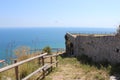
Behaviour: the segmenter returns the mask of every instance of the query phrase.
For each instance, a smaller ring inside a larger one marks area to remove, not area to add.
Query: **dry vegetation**
[[[29,62],[23,64],[18,67],[19,69],[19,74],[20,80],[31,73],[43,65],[41,64],[40,66],[39,61],[39,59],[34,59],[36,60],[33,60]],[[19,47],[14,51],[17,58],[17,60],[16,58],[17,62],[27,59],[34,56],[40,55],[42,53],[40,51],[36,51],[30,54],[29,50],[30,52],[30,48],[25,46],[21,46]],[[9,70],[8,70],[4,72],[0,73],[0,80],[15,80],[15,72],[14,68]],[[35,75],[28,80],[36,80],[38,78],[40,78],[38,77],[42,74],[40,73],[39,73]],[[46,52],[46,50],[50,52],[48,53],[51,53],[51,49],[49,47],[45,47],[43,51]],[[46,57],[45,62],[49,62],[50,61],[48,57],[47,59]]]
[[[59,64],[58,68],[55,68],[53,72],[49,75],[43,80],[109,80],[109,74],[111,67],[112,66],[104,67],[102,65],[100,69],[97,69],[99,68],[93,65],[90,66],[89,64],[84,64],[77,60],[76,58],[72,57],[68,57],[64,58],[59,56]]]
[[[112,71],[112,73],[117,72],[119,72],[120,68],[120,67],[116,68],[117,67],[113,68],[112,67],[111,65],[104,66],[102,65],[97,65],[92,62],[91,61],[89,58],[87,58],[84,56],[76,58],[75,57],[65,56],[62,54],[60,54],[59,58],[58,56],[59,62],[58,66],[57,68],[53,68],[53,72],[52,72],[48,75],[46,76],[44,80],[109,80],[109,77]],[[19,74],[21,80],[23,78],[35,70],[42,66],[43,65],[38,65],[38,59],[37,59],[35,60],[34,60],[30,62],[24,64],[20,66],[19,67]],[[0,80],[8,80],[6,79],[8,78],[12,78],[10,79],[15,80],[15,74],[14,69],[9,69],[11,70],[6,71],[1,74],[0,73],[0,78],[1,78]],[[37,55],[41,53],[40,52],[36,52],[32,54],[27,54],[23,52],[23,54],[22,55],[16,54],[19,56],[17,60],[18,61],[20,61]],[[39,73],[35,75],[28,80],[37,80],[35,79],[40,80],[38,79],[41,74],[42,73]],[[50,61],[48,57],[45,61],[46,62]]]
[[[40,67],[42,65],[38,65],[38,59],[36,59],[27,63],[23,63],[25,64],[19,66],[19,72],[20,80],[32,72]],[[8,70],[2,73],[1,72],[1,76],[2,76],[0,80],[8,80],[6,79],[10,78],[10,80],[15,80],[15,72],[14,68],[9,70]],[[21,56],[17,59],[18,62],[26,59],[37,55],[39,54],[35,53],[33,54],[29,55],[31,54],[27,55],[25,54]],[[33,77],[29,80],[35,80],[32,78],[36,78],[34,77]]]
[[[102,67],[102,65],[100,69],[97,69],[99,68],[93,65],[85,64],[84,64],[81,62],[76,59],[78,58],[70,57],[63,57],[59,56],[58,59],[59,59],[59,63],[58,67],[53,69],[53,73],[52,71],[49,75],[48,74],[44,80],[109,80],[109,73],[111,68],[109,65],[106,69],[106,67]],[[24,64],[19,67],[19,75],[21,79],[38,68],[39,67],[41,66],[39,65],[38,64],[38,60],[34,60],[34,61],[27,63]],[[5,79],[1,79],[3,80],[7,79],[6,78],[5,76],[7,76],[7,78],[13,78],[11,79],[14,80],[15,80],[15,76],[14,69],[12,69],[7,71],[3,73],[2,74],[2,78],[5,78]],[[26,55],[19,57],[18,61],[20,61],[33,56],[37,55],[37,52],[36,54],[28,55]],[[30,78],[29,80],[36,80],[41,74],[42,73],[38,73],[38,74]],[[49,61],[49,57],[46,61],[46,62]],[[3,76],[4,74],[4,77]]]

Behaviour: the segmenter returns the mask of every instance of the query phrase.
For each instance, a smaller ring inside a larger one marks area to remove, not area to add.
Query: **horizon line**
[[[93,26],[0,26],[0,28],[110,28],[117,29],[119,27],[117,26],[110,27],[106,26],[95,26],[97,27]]]

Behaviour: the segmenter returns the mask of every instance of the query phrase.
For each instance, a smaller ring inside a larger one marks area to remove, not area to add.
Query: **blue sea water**
[[[58,27],[60,28],[56,28],[50,27],[52,28],[47,27],[49,28],[1,28],[0,31],[0,61],[1,59],[5,59],[5,60],[9,57],[10,57],[12,51],[18,47],[21,46],[28,46],[32,49],[37,48],[44,48],[45,46],[49,46],[53,48],[65,48],[65,42],[64,37],[66,33],[66,32],[79,33],[101,33],[99,34],[108,33],[112,33],[116,32],[115,30],[117,29],[113,28],[65,28],[61,27],[63,28]]]

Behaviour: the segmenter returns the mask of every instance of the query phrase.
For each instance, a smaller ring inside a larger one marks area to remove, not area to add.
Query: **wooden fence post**
[[[52,64],[52,55],[50,58],[50,64]],[[52,65],[51,67],[51,72],[52,70]]]
[[[43,67],[42,72],[43,70],[43,75],[42,79],[46,78],[45,77],[45,71]],[[42,66],[44,66],[44,57],[42,55],[41,60],[42,58]]]
[[[42,65],[44,65],[44,57],[43,56],[41,57],[42,61]]]
[[[56,67],[58,67],[58,55],[56,55]]]
[[[16,80],[19,80],[18,73],[18,66],[15,67],[15,72]],[[17,60],[14,60],[14,63],[17,63]]]
[[[41,58],[39,56],[38,61],[39,66],[41,63]]]
[[[46,78],[45,77],[45,71],[43,67],[42,72],[43,70],[43,75],[42,79]]]

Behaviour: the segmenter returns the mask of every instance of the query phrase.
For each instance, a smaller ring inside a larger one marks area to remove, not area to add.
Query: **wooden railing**
[[[20,79],[18,73],[19,72],[18,67],[23,64],[31,61],[35,59],[39,59],[39,65],[41,62],[42,66],[42,67],[39,68],[35,71],[30,74],[21,80],[27,80],[34,75],[39,72],[42,72],[44,74],[40,77],[44,78],[46,74],[46,69],[47,71],[50,67],[52,72],[52,68],[55,63],[57,68],[58,64],[58,62],[57,58],[59,54],[47,55],[47,53],[45,53],[40,55],[24,60],[19,62],[18,63],[15,59],[15,63],[11,65],[4,67],[0,69],[0,73],[1,73],[10,69],[15,68],[15,72],[16,80],[19,80]],[[45,58],[50,58],[50,64],[45,64],[44,59],[47,59]],[[55,57],[55,62],[53,62],[53,57]]]

